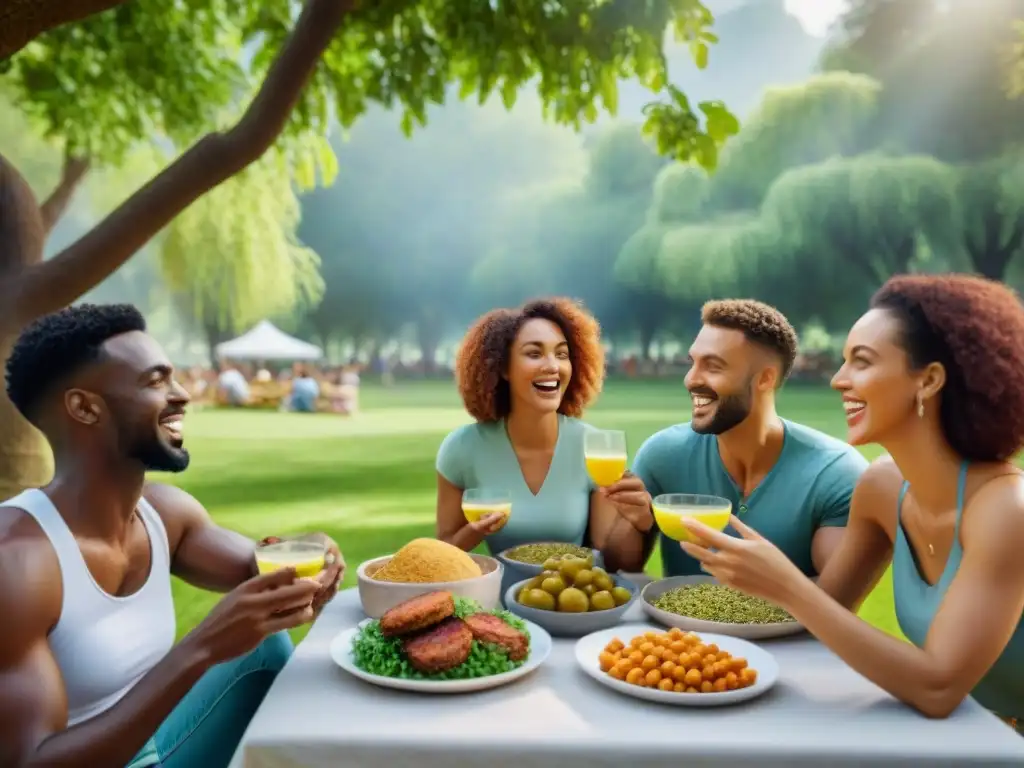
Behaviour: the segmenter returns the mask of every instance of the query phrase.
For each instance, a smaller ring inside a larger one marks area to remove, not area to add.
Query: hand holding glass
[[[471,523],[478,522],[483,518],[496,513],[502,513],[507,519],[511,512],[512,503],[510,494],[506,491],[495,490],[483,488],[473,488],[464,490],[462,498],[462,510],[467,521]]]
[[[626,469],[627,460],[626,437],[624,432],[607,430],[590,430],[585,433],[584,444],[585,463],[588,473],[595,484],[602,487],[612,485],[622,478]]]
[[[729,524],[732,508],[731,502],[725,498],[711,495],[691,494],[663,494],[654,498],[652,502],[653,513],[659,529],[669,538],[679,541],[692,541],[692,536],[683,523],[683,518],[693,518],[713,529],[723,531]]]
[[[287,567],[293,567],[300,578],[314,578],[325,566],[326,546],[320,543],[302,540],[286,540],[280,542],[259,547],[254,551],[258,573],[263,574]]]

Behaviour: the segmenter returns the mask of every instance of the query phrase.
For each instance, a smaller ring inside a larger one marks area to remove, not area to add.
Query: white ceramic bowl
[[[414,597],[434,591],[448,591],[454,596],[475,600],[485,610],[494,610],[500,608],[503,565],[494,558],[470,553],[470,557],[480,566],[483,576],[458,581],[431,583],[401,583],[375,580],[370,576],[391,559],[392,554],[363,562],[357,570],[358,591],[365,615],[376,620],[391,608]]]

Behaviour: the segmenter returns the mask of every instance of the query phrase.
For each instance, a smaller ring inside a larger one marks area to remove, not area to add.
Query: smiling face
[[[896,434],[911,420],[917,418],[918,394],[935,387],[929,381],[936,372],[927,370],[913,371],[907,354],[900,344],[902,328],[897,317],[886,309],[872,309],[860,318],[850,331],[844,349],[844,363],[832,379],[832,387],[842,394],[848,429],[848,442],[852,445],[884,443],[887,437]]]
[[[753,409],[755,383],[758,373],[758,363],[764,360],[764,352],[751,343],[740,330],[704,325],[690,349],[689,354],[692,364],[683,382],[692,397],[691,429],[702,434],[722,434],[744,421]]]
[[[524,323],[512,343],[507,374],[513,407],[519,406],[546,412],[553,412],[558,410],[572,375],[572,366],[568,344],[565,335],[557,324],[545,319],[535,318]]]
[[[103,443],[120,458],[138,461],[149,471],[181,472],[188,467],[189,455],[183,444],[183,418],[190,397],[175,380],[172,367],[165,353],[151,336],[142,332],[130,332],[115,337],[103,344],[104,358],[88,372],[82,388],[69,389],[63,397],[69,414],[76,422],[102,431]]]

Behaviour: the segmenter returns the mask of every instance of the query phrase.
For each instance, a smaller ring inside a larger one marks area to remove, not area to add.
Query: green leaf
[[[697,42],[692,49],[695,63],[698,68],[702,70],[706,69],[708,62],[709,50],[707,45],[703,42]]]

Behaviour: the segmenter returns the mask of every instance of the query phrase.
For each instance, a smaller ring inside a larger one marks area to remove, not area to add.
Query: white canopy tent
[[[268,361],[295,360],[310,361],[320,359],[323,355],[322,349],[315,345],[290,336],[279,329],[267,320],[263,320],[250,330],[236,338],[217,345],[216,350],[217,356],[234,360],[251,360]]]

